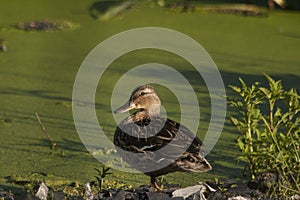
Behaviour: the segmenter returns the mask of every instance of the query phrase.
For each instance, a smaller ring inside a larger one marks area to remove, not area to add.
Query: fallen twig
[[[51,138],[49,133],[47,131],[45,127],[42,123],[40,118],[37,112],[35,112],[35,115],[37,119],[41,129],[45,134],[50,143],[50,149],[53,150],[56,148],[56,144],[52,138]]]

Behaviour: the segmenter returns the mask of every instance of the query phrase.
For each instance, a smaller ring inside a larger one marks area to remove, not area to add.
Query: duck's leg
[[[158,186],[157,181],[156,183],[156,178],[151,176],[151,183],[152,187],[153,187],[159,191],[162,191],[162,188]]]

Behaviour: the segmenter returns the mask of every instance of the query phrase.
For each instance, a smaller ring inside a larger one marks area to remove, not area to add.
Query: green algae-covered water
[[[75,129],[72,114],[72,91],[76,73],[84,59],[95,46],[112,35],[129,29],[141,27],[162,27],[176,30],[190,36],[203,46],[218,66],[225,85],[238,83],[238,77],[242,77],[249,83],[260,80],[264,83],[263,73],[267,73],[277,79],[281,79],[286,88],[294,87],[300,90],[300,12],[278,11],[270,12],[266,17],[250,17],[203,12],[187,13],[172,12],[158,7],[138,6],[106,22],[92,18],[88,9],[94,1],[62,1],[52,0],[46,1],[30,0],[22,3],[16,0],[2,0],[0,7],[0,38],[4,39],[8,48],[8,52],[0,52],[0,133],[1,137],[0,150],[0,186],[20,187],[6,181],[6,176],[15,176],[25,180],[37,174],[45,174],[42,178],[57,184],[75,181],[82,183],[93,180],[96,173],[94,168],[100,168],[101,164],[84,147]],[[115,124],[110,110],[110,95],[114,85],[124,71],[140,64],[153,62],[166,64],[180,71],[192,84],[197,94],[201,111],[201,123],[197,134],[203,139],[208,126],[210,115],[210,101],[207,89],[200,76],[195,75],[186,61],[173,54],[156,50],[145,49],[133,52],[116,60],[106,72],[106,78],[100,80],[103,86],[97,90],[96,98],[98,118],[109,138],[113,137]],[[206,156],[213,166],[213,170],[207,173],[175,173],[164,176],[167,181],[185,186],[220,177],[233,178],[242,178],[243,163],[236,163],[235,159],[240,153],[234,143],[238,134],[227,118],[223,131],[214,149]],[[80,26],[73,30],[40,32],[15,30],[12,25],[27,21],[46,20],[68,20]],[[112,170],[111,181],[121,181],[129,185],[149,184],[149,179],[145,175],[128,173]],[[168,117],[178,120],[178,103],[174,95],[162,87],[160,95],[165,108],[172,114]],[[63,156],[58,152],[50,153],[49,142],[40,128],[34,113],[39,113],[41,120],[54,141],[63,152]],[[231,115],[232,111],[228,109],[227,116]],[[232,93],[226,88],[229,96]]]

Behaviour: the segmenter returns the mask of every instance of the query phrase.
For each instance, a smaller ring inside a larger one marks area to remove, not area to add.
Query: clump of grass
[[[35,20],[27,22],[21,22],[17,24],[13,25],[13,27],[19,30],[28,31],[58,31],[69,30],[73,30],[79,27],[79,24],[74,23],[68,20],[57,20],[55,21],[47,19],[43,19],[45,20]]]
[[[230,100],[229,104],[237,110],[239,115],[236,117],[230,117],[231,121],[241,133],[237,140],[237,143],[243,154],[238,159],[247,163],[244,172],[249,171],[253,180],[259,174],[271,172],[277,175],[278,181],[268,188],[270,195],[279,198],[290,196],[294,194],[300,194],[300,141],[300,129],[299,125],[300,121],[300,108],[299,101],[300,97],[297,93],[295,89],[284,90],[281,81],[276,81],[267,75],[265,75],[268,82],[268,87],[263,87],[257,82],[248,87],[242,79],[240,79],[241,86],[230,86],[232,90],[236,92],[239,96]]]

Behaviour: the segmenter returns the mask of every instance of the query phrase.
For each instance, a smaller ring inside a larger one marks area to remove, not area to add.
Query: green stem
[[[274,101],[270,101],[270,125],[264,117],[262,117],[263,120],[268,129],[272,139],[276,146],[278,152],[281,152],[281,150],[276,137],[276,132],[274,132],[273,119],[273,110],[275,102]],[[299,190],[300,190],[299,185],[298,187],[297,182],[293,176],[291,176],[292,179],[295,184],[295,187]],[[291,172],[290,167],[285,160],[283,160],[284,166]],[[283,168],[281,173],[285,176],[282,177],[286,177],[284,173],[285,169],[284,171]],[[285,181],[288,183],[289,181],[286,179]],[[280,169],[276,169],[279,171],[280,171]]]
[[[249,159],[250,164],[249,166],[251,174],[251,178],[254,179],[255,177],[255,164],[253,163],[252,156],[254,150],[253,147],[252,131],[251,128],[251,118],[252,106],[250,105],[246,107],[250,108],[248,109],[247,118],[247,138],[249,141],[249,148],[250,152]]]
[[[270,109],[269,113],[270,127],[272,133],[274,129],[274,124],[273,117],[274,113],[273,115],[274,104],[275,106],[275,101],[271,100],[269,102],[269,109]]]
[[[100,180],[100,191],[102,191],[103,179],[102,177]]]

